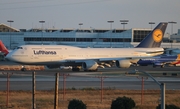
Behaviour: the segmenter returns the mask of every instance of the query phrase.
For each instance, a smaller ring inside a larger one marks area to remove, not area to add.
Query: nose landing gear
[[[26,70],[25,66],[22,66],[21,71],[26,71]]]

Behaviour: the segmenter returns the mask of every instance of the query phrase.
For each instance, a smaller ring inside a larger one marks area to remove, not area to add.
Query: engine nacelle
[[[131,64],[130,60],[117,60],[116,62],[116,66],[120,68],[129,68]]]
[[[82,68],[86,71],[96,71],[98,67],[98,66],[97,62],[90,60],[89,61],[85,61],[82,65]]]

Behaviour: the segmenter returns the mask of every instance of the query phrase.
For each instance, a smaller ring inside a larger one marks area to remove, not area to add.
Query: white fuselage
[[[113,60],[123,58],[136,58],[149,57],[159,55],[163,53],[163,48],[81,48],[69,46],[59,45],[25,45],[17,48],[13,51],[9,53],[6,57],[8,59],[15,62],[23,64],[45,65],[50,64],[56,64],[60,65],[63,63],[75,61],[95,59],[102,60]]]

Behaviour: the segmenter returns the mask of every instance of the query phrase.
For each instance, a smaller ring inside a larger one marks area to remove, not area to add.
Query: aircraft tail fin
[[[158,24],[153,30],[154,31],[152,31],[139,43],[140,44],[135,47],[137,48],[153,48],[160,47],[164,34],[168,23],[166,22],[162,22]]]
[[[9,52],[8,49],[7,49],[1,40],[0,41],[0,50],[3,54],[4,52],[5,57]]]
[[[172,65],[179,64],[180,62],[180,54],[177,54],[177,56],[176,60],[170,63]]]
[[[180,61],[180,53],[179,55],[178,53],[177,58],[176,60]]]

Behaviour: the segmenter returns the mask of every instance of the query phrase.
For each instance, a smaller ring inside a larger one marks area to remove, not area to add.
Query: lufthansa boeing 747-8
[[[70,46],[60,45],[23,45],[18,47],[7,55],[5,59],[19,63],[23,65],[44,65],[50,68],[60,68],[60,66],[72,66],[72,71],[80,71],[78,70],[82,69],[85,71],[97,71],[98,67],[102,67],[106,66],[111,67],[111,63],[115,63],[117,67],[124,68],[129,68],[132,63],[137,62],[137,59],[155,56],[162,54],[164,51],[164,49],[160,47],[166,28],[168,23],[164,22],[162,22],[157,25],[152,32],[151,32],[134,48],[82,48]]]

